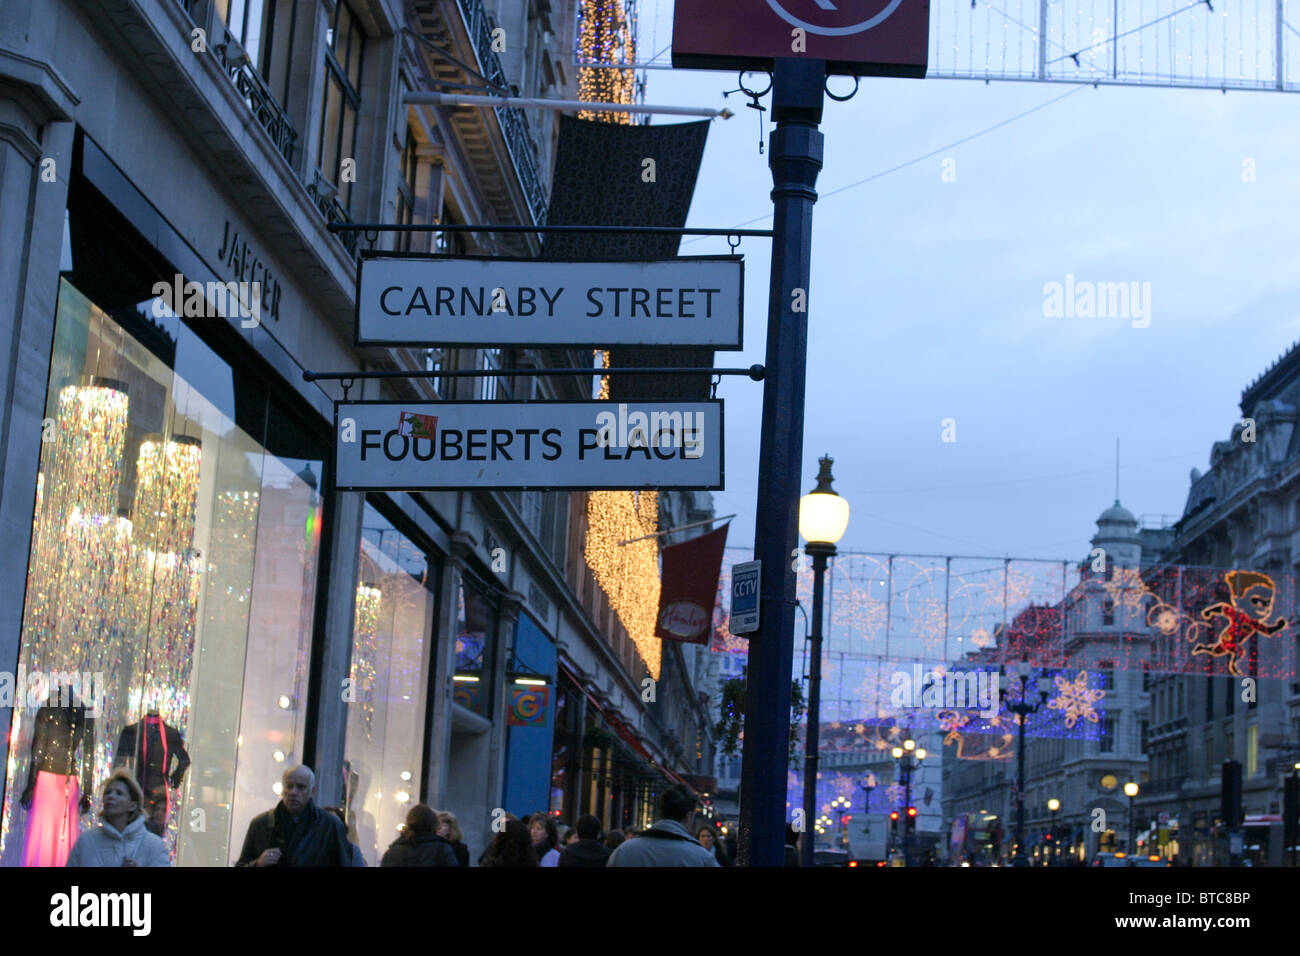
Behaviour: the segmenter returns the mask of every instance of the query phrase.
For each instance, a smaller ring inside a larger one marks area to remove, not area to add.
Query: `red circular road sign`
[[[821,36],[848,36],[868,30],[884,21],[900,7],[902,0],[766,0],[775,13],[792,26],[804,29],[809,33]]]

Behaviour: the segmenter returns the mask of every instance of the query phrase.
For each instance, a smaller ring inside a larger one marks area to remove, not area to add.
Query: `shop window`
[[[283,105],[287,99],[290,52],[296,27],[295,4],[290,0],[215,0],[216,12],[227,30],[248,56],[249,61],[278,103]]]
[[[1103,719],[1098,749],[1099,753],[1113,753],[1115,749],[1115,719],[1108,717]]]
[[[5,792],[16,797],[32,782],[31,809],[7,800],[0,837],[0,864],[58,865],[77,835],[77,814],[62,835],[68,794],[96,792],[112,767],[125,764],[145,786],[147,825],[163,838],[177,865],[226,866],[237,858],[249,820],[275,803],[283,769],[301,760],[322,519],[323,443],[242,364],[227,362],[150,293],[154,282],[166,277],[155,254],[123,224],[78,207],[74,191],[68,222],[72,267],[60,279],[46,408],[56,427],[41,450],[19,665],[24,672],[90,674],[89,694],[100,713],[81,735],[81,762],[75,767],[33,763],[34,707],[15,706]],[[188,825],[201,810],[203,827]]]
[[[491,717],[491,696],[497,625],[496,610],[476,583],[463,574],[458,596],[458,617],[455,643],[454,702],[484,717]]]
[[[488,375],[480,378],[476,390],[476,399],[481,400],[508,400],[511,395],[511,387],[508,379]],[[477,368],[483,370],[502,370],[508,366],[504,363],[505,353],[501,348],[477,350]]]
[[[438,231],[435,237],[435,251],[440,254],[453,255],[464,255],[469,252],[470,246],[466,233],[461,231]],[[448,205],[444,204],[442,214],[439,220],[439,224],[448,225],[464,225],[464,220],[457,215]]]
[[[350,214],[354,176],[342,177],[342,168],[345,160],[357,161],[356,148],[357,119],[360,107],[361,67],[366,39],[358,19],[344,0],[339,0],[335,8],[331,26],[327,32],[322,116],[317,164],[321,177],[333,186],[343,211]]]
[[[397,834],[409,807],[420,799],[428,644],[435,632],[435,600],[438,573],[425,552],[370,502],[365,505],[355,603],[346,742],[347,823],[368,864],[375,865]]]
[[[400,174],[397,186],[398,190],[395,205],[395,223],[405,225],[413,224],[418,172],[417,144],[412,128],[408,127],[406,133],[406,140],[400,157]],[[402,232],[396,234],[395,248],[400,251],[411,251],[416,234],[412,232]]]
[[[424,350],[424,365],[425,371],[432,372],[442,371],[446,366],[446,352],[440,348],[432,348]],[[444,380],[440,377],[434,377],[427,380],[439,397],[443,397]]]

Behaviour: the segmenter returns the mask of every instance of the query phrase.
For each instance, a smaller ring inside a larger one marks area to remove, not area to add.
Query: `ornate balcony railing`
[[[536,224],[545,224],[547,212],[547,197],[539,174],[534,142],[531,137],[527,119],[518,107],[494,107],[494,111],[506,142],[515,170]],[[492,51],[491,20],[480,0],[456,0],[469,33],[483,76],[501,88],[509,89],[509,83],[496,52]]]
[[[312,180],[306,187],[307,193],[328,223],[351,223],[352,221],[346,210],[338,200],[336,187],[316,169]],[[350,230],[334,234],[354,258],[357,254],[358,232]]]
[[[246,56],[235,43],[214,45],[212,50],[230,77],[240,95],[248,105],[257,121],[268,133],[279,151],[291,165],[298,135],[289,122],[286,115],[257,72],[247,61]],[[239,53],[239,60],[233,61],[228,55],[232,45]]]

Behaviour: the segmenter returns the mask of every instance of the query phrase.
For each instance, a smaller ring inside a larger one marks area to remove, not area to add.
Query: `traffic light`
[[[898,822],[900,818],[900,814],[897,810],[890,813],[890,831],[891,835],[896,836],[898,835]]]
[[[908,806],[907,811],[906,832],[910,834],[914,833],[916,829],[917,809],[913,806]]]
[[[852,817],[850,814],[846,814],[841,817],[841,823],[846,826],[851,823]]]

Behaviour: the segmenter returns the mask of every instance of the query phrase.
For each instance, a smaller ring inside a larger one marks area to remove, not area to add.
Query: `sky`
[[[834,457],[835,489],[850,502],[851,521],[839,549],[904,554],[984,555],[1078,560],[1087,555],[1097,516],[1115,500],[1117,438],[1120,442],[1119,498],[1135,516],[1181,515],[1193,467],[1206,471],[1212,443],[1230,438],[1242,390],[1300,337],[1294,301],[1300,182],[1300,103],[1289,93],[1199,91],[936,79],[871,79],[847,103],[826,102],[825,159],[814,216],[802,489],[811,490],[822,453]],[[712,122],[688,226],[735,226],[770,214],[770,172],[758,148],[759,122],[737,94],[735,73],[649,70],[646,103],[733,109],[735,118]],[[725,490],[714,494],[717,514],[734,514],[728,545],[752,545],[763,386],[743,378],[726,378],[717,391],[726,404]],[[1150,293],[1146,318],[1047,315],[1045,285],[1072,282],[1135,282]],[[716,353],[717,366],[764,363],[769,241],[746,238],[745,351]],[[682,243],[683,256],[727,253],[725,240],[710,238]]]

